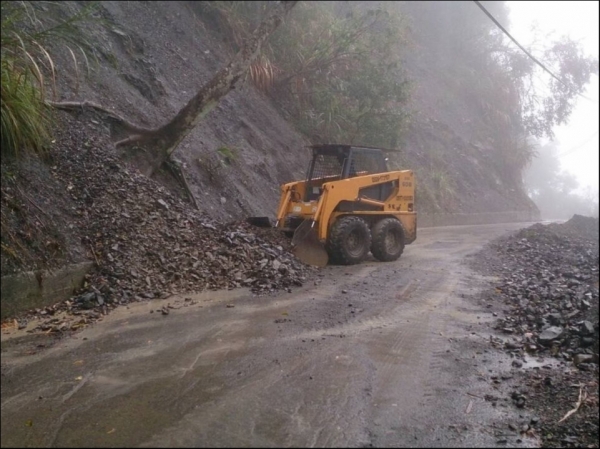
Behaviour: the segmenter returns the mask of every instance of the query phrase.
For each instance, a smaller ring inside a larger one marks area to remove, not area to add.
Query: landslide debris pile
[[[85,289],[72,301],[67,302],[69,309],[86,309],[99,308],[103,311],[116,305],[148,298],[163,298],[175,293],[247,287],[257,294],[300,286],[312,269],[300,262],[282,246],[269,240],[267,232],[258,237],[250,227],[239,224],[223,225],[211,220],[167,191],[163,186],[133,170],[125,167],[113,152],[105,136],[92,134],[75,120],[68,120],[69,126],[62,127],[52,151],[54,177],[62,181],[73,202],[76,219],[69,225],[80,229],[84,246],[90,251],[89,256],[97,265],[87,277]]]
[[[550,354],[566,360],[571,360],[584,370],[591,363],[598,363],[598,299],[599,261],[598,252],[598,219],[576,215],[566,223],[546,225],[536,224],[494,245],[503,264],[499,267],[504,279],[495,289],[512,308],[505,318],[498,319],[496,327],[506,333],[522,336],[523,349],[530,353]]]
[[[576,215],[566,223],[545,225],[537,224],[495,242],[475,257],[476,269],[491,274],[499,275],[501,279],[487,298],[488,307],[493,307],[489,299],[501,299],[508,307],[494,325],[506,338],[490,338],[492,345],[508,352],[513,359],[510,374],[504,374],[506,379],[515,378],[510,398],[515,406],[532,414],[530,419],[522,415],[525,420],[520,428],[510,428],[519,432],[516,437],[527,435],[541,438],[541,447],[598,447],[598,286],[599,276],[598,235],[599,223],[598,219]],[[536,362],[544,365],[527,369],[534,356]],[[545,361],[546,355],[553,361]],[[566,414],[578,407],[566,418]]]

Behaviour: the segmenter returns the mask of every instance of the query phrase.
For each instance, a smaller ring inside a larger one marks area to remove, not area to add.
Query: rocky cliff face
[[[96,102],[144,126],[156,126],[174,115],[213,74],[233,56],[225,46],[208,33],[200,17],[184,2],[165,3],[143,2],[101,2],[99,12],[103,22],[87,27],[86,32],[94,34],[97,45],[99,65],[77,93],[73,88],[76,84],[72,71],[62,74],[61,100],[86,100]],[[182,143],[174,157],[185,164],[185,171],[201,209],[212,217],[227,220],[253,214],[272,215],[277,205],[280,184],[303,175],[307,162],[306,140],[285,121],[266,98],[245,82],[240,88],[227,95],[218,107]],[[75,9],[81,6],[75,2],[65,6]],[[65,55],[64,66],[70,65]]]

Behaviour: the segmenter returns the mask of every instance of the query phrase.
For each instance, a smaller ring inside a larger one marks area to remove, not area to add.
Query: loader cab
[[[388,171],[385,155],[381,149],[334,144],[312,145],[312,158],[307,172],[305,201],[317,200],[321,194],[321,185],[325,182],[334,181]],[[373,188],[379,190],[368,195],[374,199],[383,200],[391,193],[392,186],[382,185]]]

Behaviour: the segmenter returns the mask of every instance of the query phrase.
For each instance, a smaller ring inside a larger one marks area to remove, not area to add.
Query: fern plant
[[[44,24],[37,16],[36,9],[39,5],[26,2],[2,1],[0,5],[2,18],[1,25],[1,148],[3,156],[16,157],[28,152],[42,154],[50,137],[51,119],[50,111],[46,104],[46,87],[51,87],[53,96],[56,96],[56,75],[55,64],[46,44],[60,41],[64,45],[73,61],[78,81],[78,59],[75,52],[81,53],[89,70],[88,55],[92,46],[77,29],[77,24],[84,20],[89,20],[97,4],[91,3],[83,7],[80,11],[60,20],[52,22],[47,19]]]

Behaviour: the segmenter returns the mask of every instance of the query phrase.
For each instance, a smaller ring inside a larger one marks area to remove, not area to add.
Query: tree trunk
[[[136,160],[136,164],[143,173],[149,176],[165,162],[175,150],[179,144],[195,127],[219,102],[228,92],[235,88],[236,83],[245,75],[249,68],[260,52],[261,46],[278,27],[297,1],[282,1],[275,6],[272,12],[257,28],[242,48],[228,65],[222,69],[207,83],[196,94],[177,114],[172,120],[159,128],[149,132],[135,133],[116,143],[117,147],[128,149],[129,157]]]

